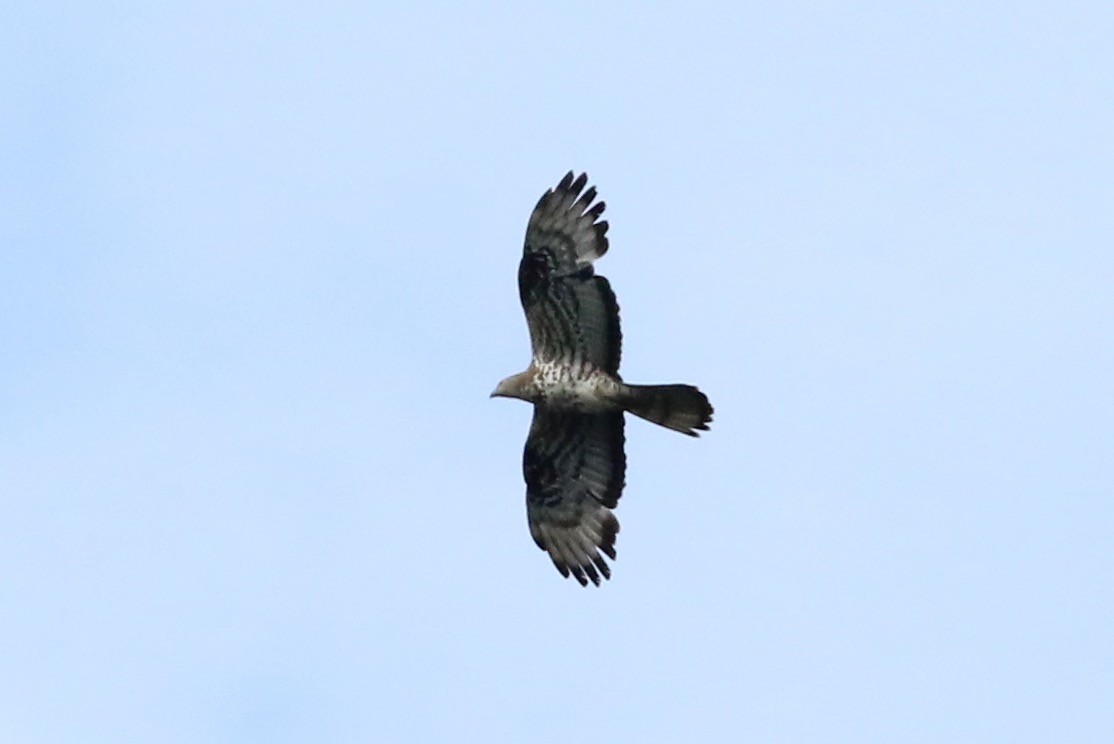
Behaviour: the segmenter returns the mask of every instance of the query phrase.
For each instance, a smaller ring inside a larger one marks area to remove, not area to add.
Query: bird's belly
[[[587,413],[596,413],[616,410],[619,406],[614,402],[619,384],[609,376],[597,371],[590,372],[586,374],[576,374],[566,368],[551,368],[542,370],[536,379],[539,391],[546,405],[556,408],[581,411]]]

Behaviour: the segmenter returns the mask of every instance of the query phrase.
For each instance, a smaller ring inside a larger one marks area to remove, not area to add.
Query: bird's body
[[[613,376],[588,364],[567,365],[551,361],[533,362],[523,375],[517,397],[555,409],[588,413],[597,413],[622,409],[618,402],[622,384]]]
[[[556,188],[543,195],[530,218],[519,273],[519,292],[532,338],[532,362],[526,370],[501,381],[492,396],[515,397],[534,404],[535,411],[523,458],[529,524],[532,536],[564,576],[572,575],[583,585],[610,577],[610,569],[600,552],[615,560],[614,542],[619,526],[612,512],[625,484],[624,411],[691,436],[707,429],[713,410],[706,397],[692,385],[628,385],[618,375],[621,345],[618,304],[607,280],[594,274],[592,263],[608,250],[607,223],[598,220],[605,203],[595,202],[595,188],[583,191],[588,176],[574,177],[570,171]]]

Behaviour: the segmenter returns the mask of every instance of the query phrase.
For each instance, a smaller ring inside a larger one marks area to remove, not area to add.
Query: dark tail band
[[[698,436],[697,430],[708,430],[714,409],[710,404],[707,397],[694,386],[681,384],[669,385],[625,385],[624,407],[631,413],[644,419],[670,429],[692,436]]]

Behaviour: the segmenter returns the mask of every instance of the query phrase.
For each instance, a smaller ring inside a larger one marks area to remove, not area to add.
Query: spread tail
[[[625,385],[623,405],[627,411],[646,420],[691,436],[698,436],[697,430],[708,430],[708,424],[712,418],[713,409],[706,396],[693,386],[681,384],[667,385]]]

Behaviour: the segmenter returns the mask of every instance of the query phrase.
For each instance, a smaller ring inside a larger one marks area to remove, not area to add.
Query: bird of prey
[[[691,385],[629,385],[619,377],[621,337],[618,304],[607,279],[594,273],[593,262],[608,251],[607,222],[598,220],[606,205],[595,201],[596,187],[585,189],[588,175],[570,173],[542,196],[529,219],[518,275],[519,291],[531,337],[532,359],[527,370],[500,381],[491,397],[519,398],[535,405],[523,458],[528,522],[532,538],[567,579],[570,574],[583,586],[610,578],[610,568],[600,552],[614,560],[618,522],[613,513],[625,483],[624,411],[692,437],[707,429],[714,410],[705,395]]]

